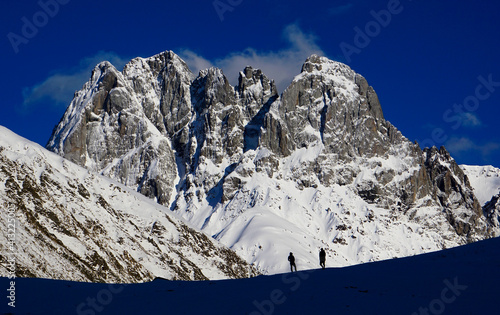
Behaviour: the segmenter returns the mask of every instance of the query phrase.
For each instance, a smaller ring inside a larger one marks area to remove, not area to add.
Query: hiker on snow
[[[291,251],[288,257],[288,260],[290,263],[291,272],[293,272],[293,269],[294,267],[296,272],[297,270],[297,268],[295,264],[295,257],[294,257],[292,252]]]
[[[326,253],[322,247],[319,253],[320,267],[321,265],[322,269],[325,269]]]

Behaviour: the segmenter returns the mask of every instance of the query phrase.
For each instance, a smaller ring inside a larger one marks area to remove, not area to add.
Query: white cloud
[[[457,154],[477,149],[475,143],[473,142],[468,138],[463,137],[459,138],[453,137],[455,138],[451,138],[446,142],[445,147],[451,152],[457,153]]]
[[[478,127],[482,125],[482,123],[478,117],[475,114],[468,112],[462,114],[463,124],[464,126],[473,127]]]
[[[324,55],[323,51],[316,43],[316,36],[304,33],[295,23],[286,27],[282,34],[290,46],[277,51],[258,51],[252,48],[248,48],[240,52],[234,52],[222,58],[210,61],[189,50],[184,50],[178,55],[183,58],[194,73],[211,66],[221,68],[232,85],[237,84],[238,75],[246,66],[261,69],[268,78],[275,81],[279,92],[282,92],[290,83],[295,75],[299,74],[301,67],[304,62],[310,55],[315,54]]]
[[[194,52],[187,49],[186,49],[179,51],[179,56],[186,62],[188,66],[195,75],[201,70],[207,69],[211,67],[214,67],[213,63],[203,57],[199,55]]]
[[[91,74],[91,70],[99,63],[106,60],[112,63],[115,67],[119,69],[124,66],[129,59],[123,58],[112,52],[105,52],[101,51],[93,56],[84,58],[75,66],[70,69],[56,71],[43,81],[33,86],[24,88],[23,91],[23,109],[28,110],[33,107],[38,105],[42,102],[45,103],[51,103],[55,106],[67,106],[71,101],[75,91],[81,89],[84,83],[89,80]]]
[[[496,151],[500,150],[500,143],[488,141],[490,142],[479,143],[470,139],[466,137],[452,137],[446,142],[445,146],[449,152],[453,155],[473,154],[477,154],[481,156],[484,160],[488,160],[489,156]]]

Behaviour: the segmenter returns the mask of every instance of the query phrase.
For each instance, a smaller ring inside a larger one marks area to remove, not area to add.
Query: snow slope
[[[487,202],[491,200],[492,197],[500,192],[500,169],[492,166],[476,166],[462,165],[460,166],[464,171],[464,173],[468,176],[470,183],[474,190],[474,193],[482,206]]]
[[[39,279],[15,279],[16,309],[8,307],[6,298],[0,306],[2,312],[38,314],[221,314],[250,314],[254,315],[289,314],[498,314],[497,294],[500,277],[498,270],[500,263],[500,239],[496,238],[438,252],[341,268],[332,268],[327,259],[327,270],[316,269],[247,279],[193,282],[156,280],[148,283],[115,285],[85,283]],[[2,288],[8,288],[7,279],[2,278]]]
[[[287,171],[298,167],[311,156],[311,150],[304,149],[297,152],[287,159],[276,172],[277,176],[270,178],[266,174],[254,173],[244,184],[237,194],[225,205],[217,205],[214,210],[208,203],[198,214],[202,218],[204,211],[210,212],[209,219],[203,225],[204,230],[237,252],[243,257],[269,274],[284,272],[288,269],[287,261],[281,258],[291,251],[296,255],[298,267],[313,268],[318,265],[315,257],[320,248],[325,248],[327,255],[336,267],[417,254],[460,245],[444,217],[440,216],[441,208],[421,206],[413,211],[412,220],[403,212],[381,208],[367,202],[360,197],[352,187],[336,185],[326,187],[320,184],[315,187],[298,189],[295,182],[287,178]],[[249,161],[245,164],[251,169],[258,157]],[[369,176],[370,170],[361,173],[358,177]],[[248,152],[249,157],[253,157],[252,152]]]
[[[17,276],[34,277],[100,282],[142,282],[158,277],[173,279],[195,280],[245,277],[253,269],[233,252],[203,233],[195,231],[190,225],[163,206],[121,184],[80,167],[0,126],[0,225],[5,228],[0,229],[1,269],[2,275],[7,273],[6,260],[14,255]],[[15,231],[10,232],[7,228],[10,219],[9,212],[17,219]],[[13,255],[8,243],[9,233],[15,235],[15,250]]]

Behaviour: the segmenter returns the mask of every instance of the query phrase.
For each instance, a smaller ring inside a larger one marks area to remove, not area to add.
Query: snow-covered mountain
[[[195,230],[167,208],[115,181],[88,171],[33,143],[14,134],[4,127],[0,127],[0,199],[1,207],[0,222],[5,228],[0,230],[2,261],[0,268],[2,275],[7,275],[12,266],[6,261],[13,258],[16,277],[33,277],[98,282],[143,282],[159,277],[170,279],[195,280],[245,277],[257,271],[233,252],[210,237]],[[15,230],[12,224],[12,218],[16,219]],[[14,239],[7,234],[15,235]]]
[[[467,176],[474,191],[475,195],[482,206],[486,203],[491,200],[492,197],[500,192],[500,169],[492,166],[478,166],[460,165],[464,172]]]
[[[498,227],[500,226],[500,169],[490,166],[475,166],[461,165],[461,167],[467,175],[474,190],[474,192],[480,202],[483,206],[484,215],[486,216],[493,226]]]
[[[384,116],[376,93],[363,77],[345,65],[316,55],[307,59],[300,73],[280,96],[273,82],[259,70],[247,66],[239,75],[239,83],[232,87],[220,69],[212,68],[193,75],[184,62],[171,51],[149,57],[132,59],[121,72],[105,61],[96,66],[89,81],[77,93],[49,140],[47,148],[78,164],[119,181],[164,205],[268,273],[286,271],[288,251],[294,252],[299,266],[305,268],[316,266],[319,247],[326,248],[330,261],[337,266],[404,256],[446,248],[498,235],[499,229],[485,216],[463,171],[444,148],[421,149],[402,135]]]

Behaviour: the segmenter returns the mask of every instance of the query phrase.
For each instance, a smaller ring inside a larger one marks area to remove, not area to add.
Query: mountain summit
[[[337,266],[410,255],[450,247],[498,235],[498,228],[485,217],[466,176],[444,148],[422,149],[404,137],[397,128],[385,120],[377,94],[364,78],[344,64],[315,55],[308,58],[288,88],[280,96],[273,81],[257,69],[246,67],[239,74],[238,85],[232,86],[219,68],[209,68],[194,76],[184,61],[170,50],[151,57],[132,59],[120,73],[108,62],[101,63],[94,68],[90,79],[75,96],[47,144],[47,148],[75,163],[114,179],[156,200],[236,251],[239,255],[268,273],[287,271],[287,252],[294,251],[299,269],[317,266],[317,252],[321,246],[328,251],[327,264]]]

